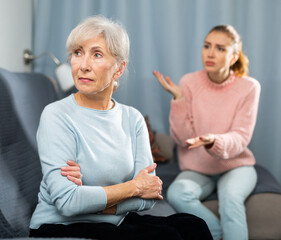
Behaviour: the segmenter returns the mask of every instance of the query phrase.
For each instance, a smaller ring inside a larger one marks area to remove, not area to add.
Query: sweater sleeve
[[[142,118],[142,115],[137,124],[136,135],[135,146],[134,157],[135,165],[135,169],[133,178],[137,176],[140,171],[141,170],[153,164],[153,160],[150,145],[148,133],[148,129],[147,128],[143,116]],[[151,209],[155,204],[155,200],[151,199],[132,198],[127,200],[126,200],[118,204],[117,209],[117,215],[122,214],[129,212],[136,211],[141,211]],[[155,171],[151,174],[155,175]]]
[[[180,81],[179,86],[181,89],[183,93],[183,97],[182,98],[177,100],[173,99],[171,101],[171,107],[169,119],[170,123],[170,134],[177,144],[181,146],[186,146],[185,140],[191,137],[194,137],[194,130],[192,112],[191,106],[192,96],[190,89],[186,86],[185,82],[186,82],[185,75]]]
[[[235,117],[230,131],[226,133],[222,134],[215,134],[215,142],[211,149],[207,150],[210,154],[218,158],[223,159],[227,159],[235,157],[242,153],[248,145],[252,137],[252,136],[256,122],[259,101],[260,91],[260,85],[257,81],[249,90],[248,94],[242,102],[237,112]]]
[[[66,161],[70,159],[76,161],[76,153],[77,147],[75,138],[75,134],[68,123],[71,120],[61,114],[59,114],[56,108],[48,108],[43,111],[41,118],[37,134],[38,149],[43,173],[42,187],[46,188],[47,195],[42,197],[48,201],[50,201],[50,204],[54,204],[60,213],[65,216],[73,216],[79,214],[93,213],[101,211],[105,208],[107,201],[105,192],[103,188],[98,186],[78,186],[61,175],[60,167],[67,165]]]

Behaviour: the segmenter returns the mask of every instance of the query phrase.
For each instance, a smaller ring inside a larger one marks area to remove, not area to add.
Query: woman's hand
[[[164,89],[170,93],[174,96],[174,99],[178,99],[182,98],[183,95],[181,89],[175,84],[174,84],[170,78],[171,77],[166,76],[166,80],[161,73],[157,71],[153,71],[153,73],[156,78]]]
[[[207,148],[211,148],[213,145],[215,141],[215,137],[214,134],[208,134],[200,136],[193,138],[188,139],[187,138],[186,143],[190,145],[188,147],[189,149],[196,148],[201,146],[205,146]]]
[[[73,182],[79,186],[82,186],[82,175],[80,171],[80,165],[73,161],[68,160],[67,163],[70,166],[65,166],[61,168],[61,175],[66,176],[69,180]]]
[[[159,177],[151,175],[150,173],[154,171],[157,165],[154,163],[146,168],[141,170],[137,176],[132,180],[134,182],[137,189],[137,196],[144,199],[156,199],[161,200],[163,199],[162,192],[162,185],[163,183]]]

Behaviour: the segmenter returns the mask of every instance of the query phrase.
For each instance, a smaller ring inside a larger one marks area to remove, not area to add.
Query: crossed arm
[[[162,192],[162,183],[161,179],[157,176],[149,174],[154,171],[157,165],[154,163],[146,168],[141,170],[137,176],[131,180],[123,183],[105,187],[103,187],[105,191],[107,198],[107,205],[103,213],[108,214],[115,214],[117,209],[117,204],[127,199],[134,197],[138,197],[144,199],[154,199],[161,200],[163,199]],[[80,170],[80,166],[75,161],[67,161],[68,166],[63,166],[61,169],[61,175],[66,177],[77,185],[82,187],[82,175]]]

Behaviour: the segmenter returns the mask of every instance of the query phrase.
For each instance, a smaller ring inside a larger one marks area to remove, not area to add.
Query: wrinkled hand
[[[137,188],[137,196],[144,199],[156,199],[161,200],[163,199],[162,192],[162,186],[163,182],[161,180],[158,176],[151,175],[150,173],[154,171],[157,165],[154,163],[146,168],[141,170],[137,176],[132,180],[135,184]]]
[[[215,142],[215,138],[214,134],[208,134],[200,136],[193,138],[187,139],[186,142],[189,146],[188,147],[189,149],[196,148],[201,146],[205,146],[206,148],[210,148],[212,147],[214,142]]]
[[[153,73],[156,78],[164,89],[173,95],[175,99],[180,99],[183,95],[181,90],[177,85],[173,83],[169,76],[166,76],[166,80],[161,73],[157,71],[153,71]]]
[[[65,166],[61,168],[61,175],[65,176],[71,181],[75,183],[76,185],[81,186],[82,186],[82,175],[80,169],[80,165],[73,161],[69,160],[68,159],[67,164],[70,166]]]

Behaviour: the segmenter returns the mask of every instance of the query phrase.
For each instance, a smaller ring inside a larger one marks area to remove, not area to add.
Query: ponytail
[[[242,48],[239,52],[239,57],[237,61],[229,68],[234,71],[235,75],[237,75],[239,77],[246,76],[248,75],[248,71],[249,61],[246,55],[245,56],[242,50]]]

